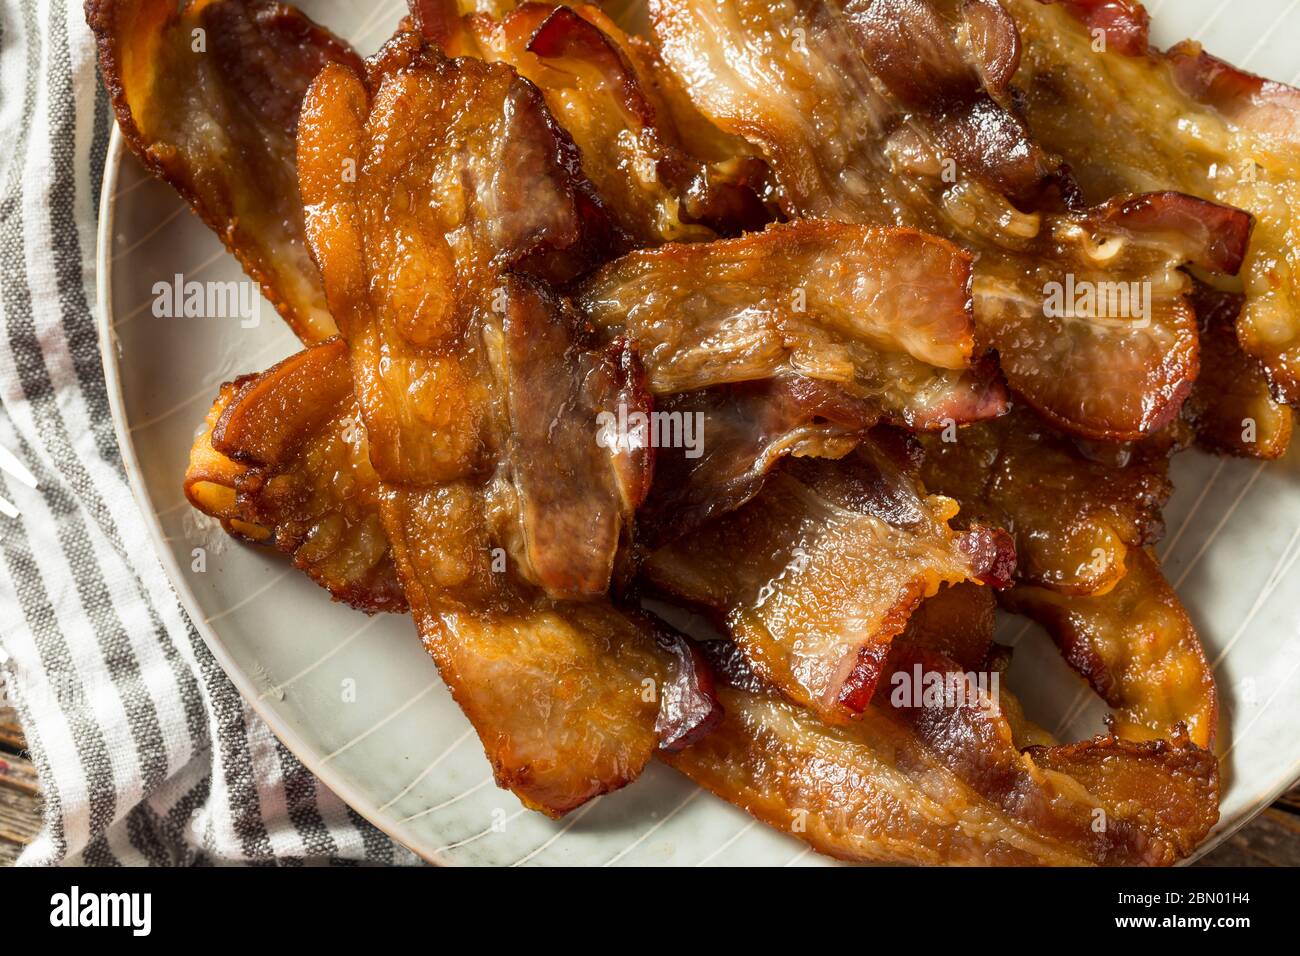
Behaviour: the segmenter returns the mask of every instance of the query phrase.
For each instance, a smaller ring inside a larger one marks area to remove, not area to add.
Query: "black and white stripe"
[[[96,75],[92,44],[79,0],[0,0],[0,255],[0,444],[20,458],[39,482],[34,490],[0,476],[0,495],[17,505],[20,516],[0,519],[0,664],[17,706],[45,792],[45,827],[20,862],[149,865],[234,862],[273,863],[414,862],[412,858],[340,802],[283,747],[240,698],[182,610],[157,559],[126,480],[111,420],[91,305],[94,300],[94,240],[111,114]]]

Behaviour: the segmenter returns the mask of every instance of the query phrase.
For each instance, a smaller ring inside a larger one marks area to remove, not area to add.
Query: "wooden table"
[[[39,829],[41,799],[35,771],[24,750],[24,744],[14,713],[0,706],[0,866],[11,865],[25,844],[31,841]],[[1300,788],[1298,786],[1198,865],[1254,866],[1300,866]]]

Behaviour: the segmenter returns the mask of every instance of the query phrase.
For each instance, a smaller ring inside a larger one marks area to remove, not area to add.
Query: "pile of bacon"
[[[337,599],[366,611],[406,612],[482,742],[500,785],[555,818],[632,780],[656,757],[719,796],[837,858],[925,863],[1171,864],[1190,854],[1218,819],[1215,683],[1193,626],[1148,547],[1161,535],[1170,456],[1193,443],[1219,453],[1275,459],[1285,451],[1300,390],[1300,92],[1240,72],[1187,43],[1163,53],[1147,44],[1147,14],[1135,0],[650,0],[645,6],[417,0],[393,37],[369,60],[289,6],[253,0],[89,0],[103,74],[131,150],[178,190],[259,282],[306,348],[272,368],[223,386],[191,454],[188,499],[235,535],[275,546]],[[1011,693],[896,694],[909,679],[966,691],[1007,666],[1010,651],[992,641],[996,605],[1039,622],[1113,714],[1104,736],[1063,744],[1027,720]],[[1048,290],[1131,289],[1142,308],[1120,317],[1049,307]],[[718,629],[714,640],[690,640],[645,609],[690,608]]]

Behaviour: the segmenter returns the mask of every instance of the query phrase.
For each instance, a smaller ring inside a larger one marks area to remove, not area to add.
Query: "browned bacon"
[[[495,16],[480,11],[457,19],[452,4],[412,3],[413,21],[450,53],[508,63],[540,88],[552,112],[573,137],[581,153],[584,173],[593,181],[624,234],[638,245],[674,240],[701,240],[761,227],[773,217],[765,204],[766,168],[742,139],[713,130],[705,138],[696,134],[705,122],[696,116],[680,130],[681,107],[675,109],[665,96],[653,50],[627,35],[595,5],[525,2]]]
[[[979,253],[975,269],[975,318],[985,344],[996,348],[1009,384],[1057,424],[1091,438],[1129,441],[1158,430],[1176,414],[1198,372],[1195,317],[1184,299],[1189,281],[1178,268],[1189,262],[1230,273],[1240,265],[1251,223],[1247,214],[1172,194],[1143,196],[1073,213],[1054,210],[1052,196],[1073,202],[1068,182],[1011,111],[983,87],[967,44],[932,2],[740,1],[719,6],[707,0],[654,0],[650,6],[665,60],[706,115],[726,131],[744,135],[762,149],[773,171],[786,214],[915,227],[947,236]],[[1150,291],[1150,310],[1145,315],[1047,311],[1050,286],[1079,280]],[[914,73],[903,70],[905,31],[888,32],[879,17],[897,7],[924,40]],[[1025,210],[1015,205],[1033,194],[1042,209]],[[983,162],[961,161],[963,151],[978,153]],[[1184,233],[1183,228],[1199,219],[1210,225]]]
[[[175,0],[89,0],[86,16],[96,35],[100,67],[127,144],[151,172],[173,185],[237,258],[304,343],[319,342],[336,333],[316,269],[307,252],[294,161],[296,129],[303,95],[318,71],[331,62],[358,67],[361,61],[346,43],[290,6],[266,0],[192,0],[179,11]]]
[[[1121,452],[1120,460],[1084,454],[1077,442],[1060,434],[1028,410],[1019,407],[1003,419],[921,439],[927,452],[921,474],[928,489],[959,501],[962,521],[983,521],[1008,530],[1015,536],[1019,580],[1068,594],[1098,594],[1112,589],[1125,574],[1129,554],[1156,540],[1164,530],[1160,510],[1173,490],[1168,478],[1168,448],[1162,445],[1142,445]]]
[[[1002,689],[1002,708],[989,707],[990,698],[967,693],[917,706],[907,694],[894,705],[888,698],[902,686],[891,675],[913,677],[916,665],[961,689],[971,685],[959,665],[931,652],[911,649],[898,655],[876,701],[851,725],[829,726],[767,689],[736,657],[721,650],[719,672],[728,682],[719,692],[726,714],[718,729],[695,746],[662,758],[704,787],[827,854],[850,860],[932,864],[1027,865],[1168,865],[1189,854],[1217,820],[1218,778],[1216,758],[1180,737],[1171,742],[1134,743],[1107,736],[1068,746],[1017,748],[1010,716],[1014,699]]]
[[[185,493],[196,508],[220,520],[228,532],[291,553],[294,563],[337,599],[367,612],[407,610],[377,509],[379,483],[367,456],[366,437],[352,393],[344,343],[335,338],[288,358],[262,374],[246,376],[224,386],[193,446],[185,480]]]
[[[1003,580],[1010,539],[981,530],[970,532],[998,546],[963,548],[963,537],[947,527],[956,507],[950,499],[922,495],[883,444],[869,439],[845,460],[797,459],[772,478],[754,501],[648,557],[642,574],[652,588],[702,610],[725,627],[757,673],[790,698],[836,724],[860,714],[877,686],[892,639],[904,629],[913,610],[942,585],[971,580]]]
[[[832,385],[799,376],[782,376],[677,394],[658,401],[654,480],[649,494],[637,517],[638,541],[647,548],[657,547],[692,533],[711,518],[739,508],[759,492],[772,469],[786,456],[839,458],[853,450],[864,433],[878,422],[878,412],[871,404],[852,397]]]
[[[1293,429],[1293,413],[1290,406],[1279,404],[1272,399],[1268,378],[1263,368],[1242,350],[1234,327],[1244,305],[1244,297],[1239,293],[1221,292],[1199,282],[1191,298],[1199,320],[1202,351],[1201,373],[1184,407],[1184,416],[1194,430],[1197,444],[1215,453],[1270,460],[1281,458],[1289,447]]]
[[[1047,589],[1023,584],[1002,595],[1006,607],[1042,623],[1059,646],[1064,658],[1116,712],[1115,732],[1124,739],[1169,739],[1173,727],[1182,724],[1193,743],[1208,748],[1214,740],[1217,717],[1217,696],[1213,676],[1192,621],[1154,559],[1141,548],[1128,553],[1124,578],[1104,596],[1069,596]]]
[[[1241,276],[1246,302],[1237,323],[1237,335],[1246,353],[1262,363],[1279,403],[1300,399],[1300,250],[1294,241],[1300,208],[1300,91],[1244,73],[1187,42],[1163,54],[1148,44],[1148,14],[1136,0],[1003,0],[1021,30],[1024,52],[1015,84],[1023,90],[1026,114],[1035,135],[1070,163],[1086,196],[1093,202],[1133,190],[1179,190],[1245,210],[1256,217],[1256,227]]]
[[[381,480],[379,514],[420,634],[455,697],[479,733],[500,785],[512,788],[527,805],[556,816],[635,778],[661,740],[678,747],[715,717],[706,682],[691,676],[689,655],[671,652],[658,634],[604,601],[627,523],[646,491],[649,448],[596,441],[601,416],[622,405],[647,410],[635,358],[626,348],[589,348],[580,322],[547,285],[581,272],[598,246],[587,241],[609,230],[569,140],[554,122],[537,89],[506,65],[465,58],[451,60],[412,33],[400,33],[367,64],[367,77],[337,66],[322,72],[307,95],[300,127],[299,166],[310,240],[332,308],[351,351],[351,379],[369,432],[371,459]],[[339,162],[355,161],[355,180],[337,176]]]
[[[881,416],[913,428],[924,429],[996,416],[1006,408],[1005,391],[987,366],[971,364],[976,350],[969,295],[970,259],[948,242],[907,230],[885,230],[818,221],[796,221],[737,239],[695,244],[674,244],[629,254],[606,266],[581,286],[576,299],[587,316],[608,335],[628,335],[641,344],[650,386],[658,394],[683,392],[721,384],[751,381],[781,374],[796,374],[834,385],[878,408]]]

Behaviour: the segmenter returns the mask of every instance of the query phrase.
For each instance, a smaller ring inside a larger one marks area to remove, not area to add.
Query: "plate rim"
[[[431,865],[455,866],[459,865],[433,850],[426,849],[400,834],[394,821],[352,785],[346,775],[316,757],[313,749],[257,692],[254,682],[232,658],[214,629],[196,609],[200,606],[165,539],[143,477],[126,418],[112,314],[112,244],[118,180],[123,158],[127,153],[125,139],[115,118],[106,152],[100,195],[95,256],[96,280],[95,322],[112,423],[131,492],[147,528],[155,552],[184,611],[219,665],[243,698],[289,750],[338,797],[394,841]],[[1219,847],[1273,804],[1282,794],[1300,784],[1300,761],[1279,782],[1225,824],[1221,817],[1214,830],[1192,854],[1176,865],[1189,866]],[[152,178],[154,174],[146,169],[142,172]]]

